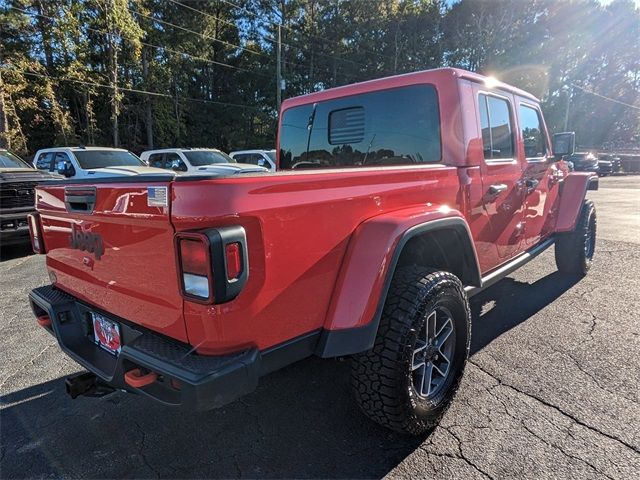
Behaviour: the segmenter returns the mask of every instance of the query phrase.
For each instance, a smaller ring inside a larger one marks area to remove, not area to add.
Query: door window
[[[479,107],[482,133],[484,157],[487,160],[492,160],[513,159],[513,137],[512,118],[510,106],[507,100],[502,98],[484,94],[479,94]]]
[[[157,168],[167,168],[164,161],[163,160],[164,154],[160,153],[155,153],[150,155],[149,160],[149,166]]]
[[[49,171],[53,171],[52,164],[54,153],[51,152],[41,153],[36,162],[36,168]]]
[[[546,156],[546,145],[542,121],[539,111],[532,107],[521,104],[519,108],[519,116],[521,132],[524,144],[525,156],[528,159],[534,159]]]

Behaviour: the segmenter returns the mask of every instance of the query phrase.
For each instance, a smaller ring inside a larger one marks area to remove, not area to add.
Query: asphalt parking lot
[[[60,352],[53,338],[36,325],[26,299],[30,289],[48,282],[43,258],[29,254],[27,249],[7,250],[0,263],[0,390],[1,478],[66,477],[201,478],[205,477],[330,478],[410,477],[461,478],[640,478],[640,245],[640,177],[601,178],[600,192],[589,192],[597,207],[599,232],[595,262],[589,275],[580,281],[556,273],[552,248],[513,275],[473,299],[474,320],[472,354],[458,397],[438,427],[426,438],[409,438],[393,434],[367,421],[350,400],[345,362],[308,359],[264,378],[256,392],[222,409],[199,414],[166,408],[134,395],[115,393],[99,399],[81,398],[72,401],[64,392],[64,377],[81,369]]]

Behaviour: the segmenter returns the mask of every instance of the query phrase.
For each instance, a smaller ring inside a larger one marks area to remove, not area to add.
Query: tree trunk
[[[51,21],[46,18],[48,12],[44,9],[44,3],[42,0],[38,0],[34,5],[37,11],[36,24],[41,35],[43,48],[45,56],[45,60],[47,68],[50,74],[53,67],[53,53],[52,44],[53,44],[50,30],[51,28]]]
[[[115,148],[119,147],[119,110],[118,87],[118,79],[117,75],[118,65],[118,53],[116,44],[112,34],[109,34],[109,40],[111,56],[111,76],[112,92],[111,105],[112,109],[111,116],[113,135],[113,144]]]
[[[0,72],[0,148],[10,149],[11,147],[9,132],[8,118],[5,105],[4,84],[2,80],[1,71]]]
[[[153,128],[153,116],[150,95],[146,95],[144,100],[145,110],[145,116],[146,138],[148,149],[154,149]],[[148,87],[148,70],[149,66],[148,53],[148,49],[144,48],[142,54],[143,80],[147,89]]]

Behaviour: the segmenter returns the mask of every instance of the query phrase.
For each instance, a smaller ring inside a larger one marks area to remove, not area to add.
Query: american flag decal
[[[352,107],[331,112],[329,118],[329,143],[333,145],[340,145],[345,144],[358,143],[363,140],[365,129],[364,107]]]
[[[148,198],[147,202],[148,206],[163,207],[168,206],[168,190],[166,186],[161,187],[148,187],[147,191],[148,193]]]

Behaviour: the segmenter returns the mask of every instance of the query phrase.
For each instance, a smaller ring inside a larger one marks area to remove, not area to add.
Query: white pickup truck
[[[57,173],[67,178],[79,179],[98,178],[135,174],[139,168],[147,166],[136,155],[124,149],[101,147],[89,147],[79,146],[77,147],[58,147],[39,150],[34,157],[33,164],[38,170]]]
[[[197,148],[171,148],[146,151],[141,154],[141,158],[151,167],[161,168],[167,170],[172,170],[178,172],[187,172],[194,173],[201,172],[235,174],[237,173],[260,172],[268,171],[264,168],[256,165],[250,165],[239,163],[225,153],[217,149]]]

